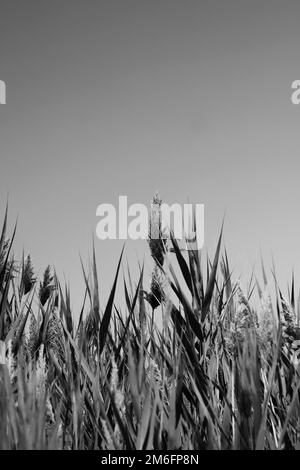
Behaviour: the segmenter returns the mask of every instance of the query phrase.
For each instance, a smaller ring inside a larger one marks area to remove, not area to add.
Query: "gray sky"
[[[82,290],[79,251],[87,261],[96,224],[96,207],[103,202],[117,204],[119,195],[127,195],[130,202],[148,203],[156,189],[167,203],[193,201],[205,204],[206,244],[210,254],[215,245],[223,215],[226,210],[225,240],[236,274],[247,273],[252,265],[258,262],[260,249],[269,268],[273,252],[280,280],[287,284],[293,268],[300,276],[299,173],[299,136],[300,108],[291,104],[291,82],[300,78],[300,5],[299,1],[187,0],[80,0],[29,0],[23,2],[0,0],[0,78],[7,82],[7,104],[0,107],[0,209],[3,213],[8,191],[11,221],[19,214],[19,226],[16,247],[17,254],[30,251],[35,265],[41,270],[50,262],[71,281],[71,291],[75,299]],[[101,285],[105,295],[112,279],[122,243],[95,241]],[[141,259],[143,244],[130,242],[127,250],[131,263],[136,264],[136,253]]]

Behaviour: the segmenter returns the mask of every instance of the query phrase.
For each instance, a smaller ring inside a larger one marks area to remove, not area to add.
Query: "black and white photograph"
[[[204,450],[235,451],[300,450],[300,1],[289,0],[0,0],[0,450],[27,451],[57,451],[59,457],[67,451],[90,451],[99,465],[200,465]]]

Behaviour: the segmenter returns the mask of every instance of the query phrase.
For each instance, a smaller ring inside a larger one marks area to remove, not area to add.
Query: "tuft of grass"
[[[15,229],[11,237],[7,237],[7,213],[6,209],[0,241],[0,448],[5,449],[142,449],[152,450],[259,449],[300,449],[299,314],[296,310],[294,276],[286,299],[276,283],[275,299],[269,295],[266,271],[262,263],[263,289],[257,280],[245,291],[240,283],[233,279],[226,251],[222,249],[222,228],[212,262],[208,258],[203,271],[200,253],[196,248],[183,254],[172,234],[168,243],[162,234],[159,240],[148,239],[153,261],[152,280],[149,293],[143,287],[144,268],[135,284],[128,267],[128,275],[124,277],[124,304],[121,311],[115,306],[115,296],[123,252],[120,257],[110,295],[104,309],[100,308],[96,258],[94,246],[90,280],[83,269],[83,280],[86,290],[78,323],[74,324],[69,287],[61,285],[55,273],[47,266],[41,281],[37,278],[29,255],[19,263],[11,256]],[[260,305],[254,309],[251,300],[253,289],[257,290]],[[154,322],[154,308],[161,321]]]

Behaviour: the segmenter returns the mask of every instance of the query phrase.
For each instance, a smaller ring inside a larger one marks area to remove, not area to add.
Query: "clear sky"
[[[300,107],[291,104],[291,83],[300,77],[300,1],[254,0],[106,0],[29,0],[25,1],[0,0],[0,78],[7,83],[7,104],[0,107],[0,210],[3,214],[8,192],[11,223],[18,216],[19,225],[15,251],[19,257],[23,248],[31,253],[34,265],[41,271],[49,262],[71,282],[71,293],[79,298],[82,287],[79,254],[87,261],[96,224],[96,207],[103,202],[117,204],[119,195],[127,195],[130,202],[148,203],[156,189],[167,203],[192,201],[205,204],[205,233],[207,250],[212,253],[225,210],[225,243],[237,274],[246,272],[259,261],[260,248],[269,268],[273,252],[280,279],[286,284],[293,268],[300,275],[299,173]],[[122,243],[95,240],[101,288],[107,296],[107,286],[111,284]],[[131,242],[128,248],[129,262],[136,264],[135,251],[141,260],[142,245]]]

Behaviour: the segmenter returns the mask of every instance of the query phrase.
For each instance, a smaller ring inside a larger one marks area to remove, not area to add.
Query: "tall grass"
[[[86,292],[78,323],[74,324],[69,290],[61,285],[55,273],[48,266],[41,281],[37,279],[29,256],[17,263],[12,257],[12,248],[15,232],[8,236],[6,211],[0,242],[0,445],[3,449],[150,449],[160,450],[249,449],[300,449],[299,369],[297,354],[300,333],[293,281],[286,299],[276,283],[276,296],[271,300],[264,268],[262,286],[255,280],[246,292],[232,277],[226,252],[221,250],[221,232],[213,260],[202,261],[198,250],[182,253],[174,237],[167,243],[164,238],[148,241],[154,264],[150,290],[145,292],[143,269],[135,283],[130,275],[123,281],[124,306],[120,312],[114,301],[122,259],[121,255],[105,310],[100,309],[96,263],[94,249],[90,279],[83,267],[83,280]],[[260,305],[255,309],[251,306],[254,289],[258,294]]]

